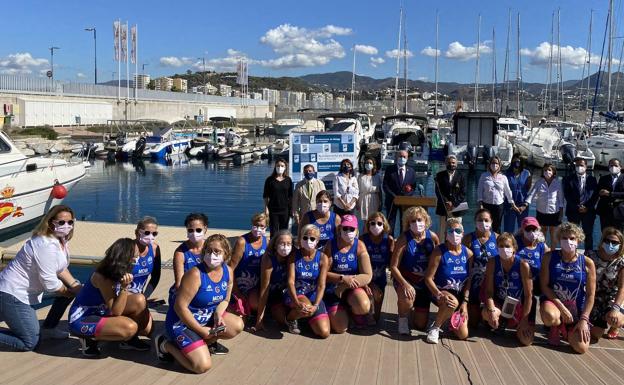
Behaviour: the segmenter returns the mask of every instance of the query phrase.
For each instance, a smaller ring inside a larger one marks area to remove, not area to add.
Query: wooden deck
[[[177,364],[162,364],[157,361],[153,351],[144,353],[119,350],[116,343],[101,343],[103,359],[84,359],[78,349],[78,340],[74,338],[62,342],[43,340],[37,352],[20,353],[0,352],[0,384],[79,384],[196,384],[200,383],[223,384],[359,384],[546,384],[550,385],[593,384],[624,384],[624,339],[613,341],[603,340],[583,356],[573,354],[565,344],[555,349],[546,345],[543,330],[539,326],[535,346],[519,348],[512,333],[492,338],[484,327],[466,341],[443,338],[438,346],[424,343],[424,333],[414,332],[412,337],[399,337],[396,333],[396,294],[388,285],[380,327],[333,336],[320,341],[307,333],[298,336],[289,334],[268,322],[268,331],[256,334],[245,331],[234,340],[223,342],[230,350],[229,355],[213,357],[213,369],[202,375],[189,374]],[[165,298],[173,276],[172,270],[165,268],[154,297]],[[180,228],[170,233],[177,236],[169,239],[161,226],[161,242],[165,261],[172,255],[163,246],[184,235]],[[157,332],[163,329],[166,305],[152,311]],[[97,245],[110,244],[106,237],[98,237]],[[115,232],[132,233],[131,229],[117,227]],[[80,250],[80,243],[77,238],[72,251]],[[42,320],[48,309],[40,309],[38,313]],[[102,224],[90,224],[102,230]],[[62,326],[67,326],[65,317]]]

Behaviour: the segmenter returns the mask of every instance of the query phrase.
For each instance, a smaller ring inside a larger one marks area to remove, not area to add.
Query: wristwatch
[[[81,285],[81,281],[77,279],[71,283],[69,287],[69,288],[73,288],[77,286],[80,286]]]

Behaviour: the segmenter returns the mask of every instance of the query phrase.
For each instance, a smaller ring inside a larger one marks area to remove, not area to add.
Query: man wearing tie
[[[416,187],[416,176],[415,172],[412,168],[407,166],[407,160],[409,155],[407,150],[401,150],[397,152],[397,156],[395,164],[387,168],[384,175],[383,184],[383,190],[385,197],[385,202],[386,212],[391,228],[393,236],[394,232],[397,210],[400,208],[393,204],[395,196],[408,196],[412,194]],[[400,214],[400,220],[402,220],[402,211]]]
[[[624,175],[621,171],[621,165],[619,160],[614,158],[614,159],[609,160],[609,174],[600,177],[598,184],[599,196],[599,200],[597,204],[597,213],[600,217],[601,230],[604,230],[605,227],[614,226],[622,229],[622,224],[616,224],[613,215],[613,210],[616,200],[624,198]]]
[[[585,250],[589,251],[593,249],[593,230],[596,214],[595,208],[598,197],[598,185],[595,177],[586,174],[586,160],[581,158],[575,158],[575,173],[565,176],[563,182],[563,191],[566,202],[566,206],[565,213],[568,221],[582,226],[585,236]]]
[[[446,165],[446,169],[437,173],[435,177],[435,191],[437,199],[436,215],[439,216],[440,225],[439,234],[445,234],[447,214],[457,207],[461,203],[465,201],[466,194],[464,177],[461,173],[457,171],[457,158],[453,155],[448,155],[445,161]],[[452,214],[450,216],[457,216]]]

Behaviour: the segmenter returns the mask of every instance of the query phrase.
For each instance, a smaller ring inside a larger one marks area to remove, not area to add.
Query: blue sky
[[[205,57],[209,68],[220,70],[231,69],[238,56],[245,55],[250,61],[250,75],[286,76],[352,70],[352,46],[358,44],[356,73],[380,78],[394,76],[396,63],[391,51],[396,48],[400,1],[351,0],[279,1],[275,0],[205,1],[179,1],[22,0],[4,8],[0,31],[3,37],[0,47],[0,72],[38,76],[49,67],[49,46],[62,47],[55,54],[56,79],[93,82],[93,38],[84,28],[94,26],[98,29],[98,72],[100,81],[111,80],[118,66],[113,61],[112,22],[118,18],[139,26],[139,64],[147,63],[145,72],[155,76],[202,68],[200,57]],[[434,50],[422,51],[435,45],[435,15],[437,6],[440,17],[440,81],[473,82],[475,72],[474,50],[476,46],[478,14],[482,15],[481,39],[482,43],[481,82],[490,82],[492,70],[492,28],[496,29],[496,52],[499,81],[502,77],[507,26],[507,11],[511,8],[515,22],[517,12],[521,12],[521,41],[524,81],[545,81],[552,12],[561,6],[561,39],[564,79],[580,78],[587,44],[590,9],[594,9],[593,60],[598,62],[609,0],[476,0],[427,2],[404,0],[408,46],[412,54],[409,61],[409,77],[433,80]],[[515,77],[515,35],[512,40],[512,78]],[[616,20],[623,20],[620,0],[616,0]],[[617,40],[615,53],[619,56],[622,40]]]

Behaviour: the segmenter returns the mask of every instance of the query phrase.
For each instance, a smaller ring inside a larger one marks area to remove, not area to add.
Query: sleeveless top
[[[314,215],[314,210],[307,213],[309,223],[315,225],[319,229],[320,233],[320,239],[317,245],[317,248],[321,249],[325,246],[327,242],[333,240],[335,237],[336,228],[335,223],[336,215],[334,212],[330,212],[330,216],[328,220],[325,224],[319,224],[316,219]]]
[[[317,282],[320,272],[320,264],[321,250],[316,250],[314,257],[311,261],[306,261],[300,250],[297,250],[295,257],[295,288],[297,295],[306,295],[317,292]]]
[[[202,263],[202,259],[201,255],[198,255],[191,252],[186,243],[185,241],[181,246],[181,252],[183,253],[184,259],[184,272],[186,272],[192,268]]]
[[[552,289],[557,297],[568,309],[572,315],[575,322],[578,321],[579,317],[585,306],[586,295],[585,290],[587,275],[585,268],[585,259],[583,255],[579,254],[576,261],[569,263],[563,261],[562,256],[559,250],[553,250],[551,253],[551,259],[549,265],[549,282],[548,286]]]
[[[471,293],[478,295],[481,289],[481,286],[483,282],[488,261],[491,258],[498,255],[498,251],[496,243],[496,236],[492,230],[490,236],[483,245],[482,245],[477,236],[476,232],[471,233],[471,239],[470,248],[473,253],[473,265],[471,285]]]
[[[110,312],[106,305],[103,297],[99,289],[94,286],[91,282],[92,275],[84,285],[73,302],[68,313],[69,315],[69,323],[72,323],[82,318],[92,315],[104,316]]]
[[[245,246],[243,254],[234,272],[235,277],[238,288],[244,293],[258,286],[260,282],[260,272],[261,260],[267,249],[267,241],[265,236],[262,236],[262,246],[258,249],[254,249],[250,240],[250,234],[248,233],[243,236],[245,242]]]
[[[518,252],[515,254],[522,259],[527,261],[531,269],[532,278],[533,282],[533,293],[538,296],[541,292],[539,276],[540,276],[541,264],[542,259],[545,253],[545,244],[542,242],[538,242],[535,249],[530,249],[524,245],[523,236],[517,236],[516,239],[518,246]]]
[[[404,233],[406,240],[406,246],[404,250],[403,256],[399,265],[399,270],[405,279],[412,284],[417,283],[421,286],[423,286],[418,288],[424,288],[424,274],[428,266],[429,257],[435,247],[430,230],[425,230],[425,237],[420,243],[416,241],[411,232],[409,230]]]
[[[271,292],[278,291],[280,292],[284,290],[286,286],[286,266],[278,261],[277,256],[271,253],[270,257],[272,266],[272,271],[270,279],[269,290]]]
[[[372,240],[370,233],[363,234],[362,240],[365,245],[370,258],[372,270],[373,270],[372,282],[381,283],[385,283],[387,278],[386,274],[386,270],[390,262],[391,255],[390,254],[390,249],[389,236],[386,234],[383,235],[380,244],[375,244]],[[383,284],[382,289],[386,285]]]
[[[139,257],[137,261],[134,265],[131,274],[133,275],[133,279],[132,283],[128,286],[128,292],[136,294],[137,293],[142,293],[144,290],[148,279],[153,270],[154,264],[154,253],[152,245],[148,244],[147,246],[148,250],[147,254],[143,257]]]
[[[439,265],[434,277],[434,281],[437,287],[441,290],[451,290],[459,292],[463,287],[469,276],[468,256],[467,249],[462,243],[461,247],[461,251],[459,255],[453,255],[448,249],[445,244],[441,244],[440,247],[441,253],[441,257]]]
[[[521,269],[521,258],[517,256],[514,257],[514,262],[511,268],[508,272],[505,272],[502,265],[501,257],[498,255],[494,257],[495,262],[494,277],[494,300],[503,303],[507,295],[522,301],[523,297],[523,287],[520,267]]]
[[[188,308],[197,322],[203,326],[208,323],[217,307],[226,298],[229,280],[229,270],[226,264],[222,264],[222,269],[223,273],[221,279],[217,282],[213,281],[209,276],[206,267],[204,263],[197,265],[200,273],[200,285],[195,295],[189,304]],[[174,324],[180,321],[178,314],[174,311],[174,303],[170,304],[166,319],[167,324]]]

